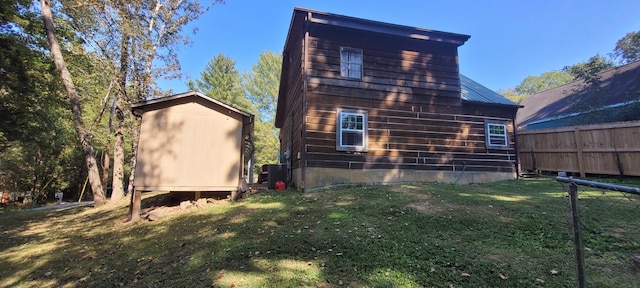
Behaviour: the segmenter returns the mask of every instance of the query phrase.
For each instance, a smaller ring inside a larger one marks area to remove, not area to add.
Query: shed
[[[477,183],[516,178],[517,157],[514,133],[514,118],[519,105],[459,73],[458,47],[464,44],[471,36],[380,22],[295,7],[284,48],[275,124],[280,130],[280,147],[287,169],[287,176],[290,186],[307,191],[333,186],[363,183],[379,183],[383,184],[421,182]]]
[[[194,192],[198,199],[201,192],[237,192],[241,184],[245,160],[253,153],[251,138],[253,133],[253,115],[235,108],[198,92],[192,91],[184,93],[137,103],[131,105],[132,112],[141,118],[140,133],[135,172],[134,187],[135,191],[153,191]]]

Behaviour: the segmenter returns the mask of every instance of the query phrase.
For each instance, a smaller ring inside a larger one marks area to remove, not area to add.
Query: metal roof
[[[511,106],[515,106],[520,107],[520,105],[510,100],[496,92],[480,84],[461,74],[460,73],[461,88],[461,92],[462,100],[470,102],[477,102],[481,103],[502,105]]]

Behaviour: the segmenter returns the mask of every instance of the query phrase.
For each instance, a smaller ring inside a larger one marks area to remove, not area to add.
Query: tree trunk
[[[110,156],[109,152],[108,152],[111,147],[111,141],[107,139],[107,143],[106,143],[102,161],[102,170],[103,168],[102,175],[102,183],[107,183],[110,169]]]
[[[114,162],[113,167],[112,192],[111,198],[111,202],[115,203],[120,201],[124,196],[124,191],[123,187],[124,179],[124,146],[123,125],[124,117],[121,105],[117,105],[121,107],[116,108],[116,117],[114,133],[114,149],[113,158]],[[120,99],[118,102],[122,102]]]
[[[40,0],[42,16],[48,40],[55,65],[59,73],[65,87],[67,93],[72,114],[74,127],[81,144],[88,173],[90,184],[94,197],[94,206],[98,207],[104,205],[106,201],[97,163],[94,154],[94,150],[88,133],[85,129],[82,117],[82,111],[79,97],[77,93],[70,73],[67,68],[59,45],[55,37],[55,31],[50,3],[50,0]]]
[[[113,180],[112,184],[113,190],[111,198],[112,203],[119,202],[124,196],[124,191],[123,187],[124,181],[124,145],[125,145],[123,129],[125,116],[124,111],[124,102],[126,98],[127,90],[127,74],[129,67],[129,36],[123,33],[120,48],[120,68],[118,72],[118,92],[116,95],[116,105],[114,137],[114,155]]]
[[[134,119],[134,123],[131,128],[132,129],[131,134],[131,156],[130,165],[131,169],[129,179],[128,187],[127,191],[130,192],[134,190],[135,171],[137,163],[137,150],[139,137],[140,121],[139,119]]]

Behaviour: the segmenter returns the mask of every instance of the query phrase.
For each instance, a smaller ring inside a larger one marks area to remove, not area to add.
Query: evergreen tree
[[[255,114],[256,110],[255,106],[246,96],[242,86],[239,72],[235,67],[235,61],[222,54],[220,54],[211,59],[200,74],[200,79],[197,79],[195,83],[192,81],[188,83],[190,89],[199,91],[210,97],[249,113]]]

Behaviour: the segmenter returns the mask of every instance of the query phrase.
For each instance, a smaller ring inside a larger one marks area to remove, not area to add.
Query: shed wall
[[[145,112],[142,117],[135,182],[136,189],[143,190],[182,191],[232,191],[237,190],[239,179],[242,173],[242,120],[241,116],[214,105],[207,107],[198,102],[188,102],[173,106],[164,105],[156,109]]]

